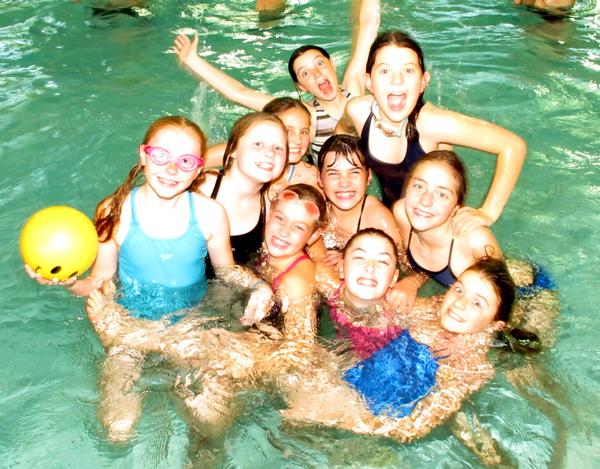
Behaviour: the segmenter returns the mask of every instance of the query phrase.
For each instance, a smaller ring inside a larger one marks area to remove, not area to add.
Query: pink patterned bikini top
[[[340,297],[340,293],[343,287],[343,281],[339,287],[328,300],[330,318],[334,322],[338,338],[345,338],[349,340],[353,351],[360,358],[365,359],[394,339],[398,337],[404,329],[399,326],[392,326],[383,328],[354,325],[349,319],[341,310],[340,306],[341,302]]]

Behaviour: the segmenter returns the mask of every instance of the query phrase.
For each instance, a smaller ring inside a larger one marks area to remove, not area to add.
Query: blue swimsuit
[[[205,274],[205,259],[207,255],[207,244],[196,218],[192,195],[189,191],[188,196],[190,215],[188,227],[184,234],[176,238],[158,239],[148,236],[139,225],[135,207],[137,188],[132,191],[130,198],[131,208],[131,220],[127,236],[119,250],[118,273],[123,293],[119,302],[131,312],[132,316],[150,319],[156,319],[180,309],[196,305],[206,294],[207,284]]]
[[[436,372],[439,366],[429,347],[414,340],[407,330],[379,350],[344,373],[343,379],[362,395],[372,413],[377,416],[384,415],[397,418],[401,418],[410,414],[418,402],[432,391],[436,383]]]

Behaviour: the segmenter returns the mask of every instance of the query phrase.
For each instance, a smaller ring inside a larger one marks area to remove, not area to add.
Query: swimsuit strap
[[[210,196],[212,199],[216,200],[224,174],[223,172],[219,172],[217,176],[217,179],[213,188],[213,190]]]
[[[449,268],[451,272],[451,260],[453,249],[454,242],[454,238],[452,238],[452,239],[449,251],[448,259],[447,264],[447,268]]]
[[[306,259],[310,259],[310,257],[304,252],[299,256],[287,266],[285,270],[280,273],[273,279],[272,284],[272,288],[274,292],[278,289],[282,282],[284,276],[288,273],[302,261]]]
[[[195,209],[193,201],[193,195],[191,191],[188,191],[188,200],[190,212],[190,223],[189,221],[190,226],[191,226],[197,222],[196,218]]]
[[[135,203],[135,196],[138,190],[138,187],[135,187],[131,190],[130,195],[131,217],[130,225],[137,225],[139,224],[136,212]]]
[[[356,231],[357,233],[360,229],[361,221],[362,221],[362,217],[366,202],[368,195],[365,194],[365,197],[363,198],[361,208],[357,226]]]
[[[292,180],[295,170],[296,166],[295,162],[294,164],[290,164],[290,171],[289,175],[285,178],[287,182],[290,182]]]

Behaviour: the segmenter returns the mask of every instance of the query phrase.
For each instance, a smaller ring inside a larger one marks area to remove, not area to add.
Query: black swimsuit
[[[237,264],[247,264],[253,259],[260,249],[262,244],[265,220],[265,212],[264,197],[261,192],[261,204],[260,213],[255,227],[246,233],[237,235],[230,235],[231,245],[234,259]],[[219,173],[210,197],[216,201],[223,176],[223,173]]]
[[[446,287],[450,286],[458,279],[453,273],[450,266],[453,249],[454,239],[452,239],[449,251],[447,265],[443,269],[434,272],[424,268],[417,263],[412,254],[410,248],[410,243],[413,231],[411,227],[406,254],[409,262],[413,270],[416,272],[424,273]]]
[[[372,170],[377,176],[381,183],[383,191],[383,202],[387,207],[391,207],[395,201],[401,198],[403,194],[403,188],[406,176],[412,167],[425,153],[417,139],[411,143],[407,143],[406,155],[400,163],[387,163],[376,158],[369,150],[369,136],[371,124],[374,116],[371,112],[364,125],[361,133],[360,140],[361,149],[365,156],[366,166]]]

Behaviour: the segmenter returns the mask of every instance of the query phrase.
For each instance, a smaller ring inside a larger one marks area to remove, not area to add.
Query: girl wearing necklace
[[[462,208],[454,218],[454,231],[456,235],[464,234],[480,226],[489,226],[498,219],[518,179],[526,155],[526,143],[513,133],[491,123],[439,108],[433,104],[424,102],[423,95],[430,79],[429,73],[425,71],[423,53],[417,42],[403,32],[391,31],[379,35],[371,46],[366,67],[366,87],[372,94],[350,100],[336,130],[337,133],[351,133],[355,131],[360,135],[362,148],[368,165],[381,181],[384,192],[384,203],[389,206],[402,197],[405,177],[412,166],[426,152],[446,148],[450,145],[460,145],[497,155],[495,175],[483,205],[479,208]]]

